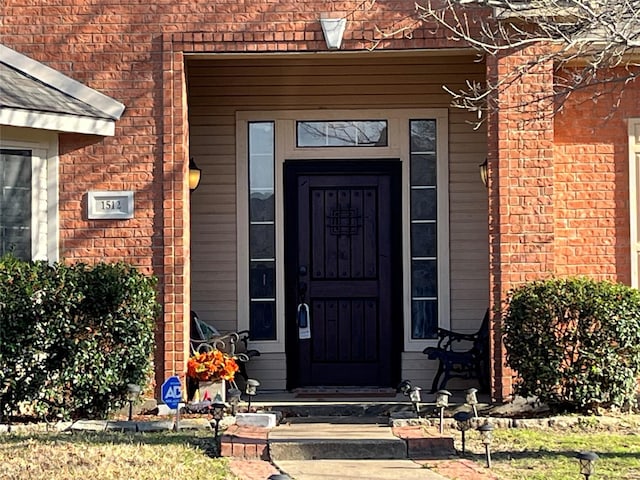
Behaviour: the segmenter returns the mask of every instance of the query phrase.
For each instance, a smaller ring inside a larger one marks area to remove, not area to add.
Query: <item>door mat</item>
[[[394,398],[397,394],[396,390],[392,388],[368,387],[307,387],[292,390],[296,398],[370,398],[375,397]]]

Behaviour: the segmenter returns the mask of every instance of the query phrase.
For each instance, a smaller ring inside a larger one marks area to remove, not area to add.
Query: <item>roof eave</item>
[[[0,44],[0,61],[60,91],[94,107],[104,113],[106,117],[116,120],[120,118],[125,108],[123,104],[41,63]]]
[[[106,119],[77,115],[68,115],[56,113],[36,111],[4,107],[0,107],[0,125],[31,128],[73,133],[90,134],[104,136],[113,136],[115,133],[115,119]]]

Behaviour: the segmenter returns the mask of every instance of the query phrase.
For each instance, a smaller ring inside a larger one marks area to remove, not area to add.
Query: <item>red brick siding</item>
[[[576,92],[570,98],[562,112],[556,117],[554,159],[555,163],[556,242],[556,274],[561,275],[586,275],[630,284],[629,176],[628,119],[640,116],[640,97],[637,84],[632,83],[625,86],[607,86],[604,95],[600,95],[597,102],[592,101],[598,90],[594,88]]]
[[[544,99],[552,90],[552,64],[546,63],[537,66],[498,93],[494,100],[502,107],[489,118],[489,200],[491,305],[499,307],[504,304],[508,291],[519,284],[553,274],[555,266],[554,249],[554,185],[552,104]],[[512,372],[506,365],[504,347],[501,341],[500,316],[494,313],[491,340],[493,354],[492,393],[496,399],[507,399],[512,393]],[[488,59],[488,75],[492,80],[509,74],[515,66],[534,58],[539,47],[530,47],[515,54]]]
[[[489,127],[490,187],[490,240],[492,305],[504,306],[509,290],[525,282],[555,276],[586,275],[591,277],[630,283],[629,192],[627,118],[640,116],[640,98],[637,86],[630,84],[623,89],[608,86],[606,92],[593,102],[595,88],[575,92],[564,105],[562,111],[552,119],[551,106],[547,102],[538,103],[534,109],[508,108],[522,102],[529,103],[534,92],[551,94],[552,75],[549,66],[542,66],[501,93],[498,99],[504,108],[491,118]],[[492,392],[500,400],[512,395],[512,373],[506,365],[504,347],[500,340],[500,320],[496,314],[493,332],[494,368]],[[488,75],[506,74],[516,61],[527,61],[527,51],[488,62]],[[620,106],[612,108],[621,99]]]
[[[1,7],[0,42],[124,103],[126,107],[123,117],[116,123],[116,136],[108,138],[60,134],[60,217],[61,257],[69,261],[126,260],[159,277],[160,300],[163,306],[163,319],[157,333],[157,381],[184,371],[189,309],[189,193],[185,183],[188,155],[188,129],[182,52],[260,52],[327,51],[319,20],[322,13],[348,18],[342,49],[366,52],[373,47],[398,49],[461,45],[449,42],[445,33],[427,26],[416,28],[413,3],[398,0],[371,5],[357,1],[263,2],[161,0],[147,4],[126,4],[113,0],[88,3],[82,1],[52,2],[48,0],[6,0]],[[100,189],[131,190],[135,192],[135,219],[123,221],[96,221],[86,219],[86,191]],[[398,32],[387,36],[381,32]]]

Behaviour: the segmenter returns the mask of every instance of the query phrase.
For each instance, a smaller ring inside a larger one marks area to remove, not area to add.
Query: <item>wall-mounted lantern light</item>
[[[201,169],[197,167],[197,166],[193,158],[190,158],[189,163],[189,174],[188,178],[190,191],[193,192],[199,185],[201,177]]]
[[[485,187],[489,186],[488,185],[488,160],[486,159],[485,158],[484,162],[479,165],[480,175],[482,181]]]

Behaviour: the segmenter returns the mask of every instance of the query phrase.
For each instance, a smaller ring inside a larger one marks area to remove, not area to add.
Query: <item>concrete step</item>
[[[390,428],[385,425],[366,423],[355,424],[335,423],[312,423],[307,422],[284,424],[270,431],[268,438],[269,454],[272,461],[297,460],[332,459],[407,459],[407,445],[405,441],[393,435]]]

